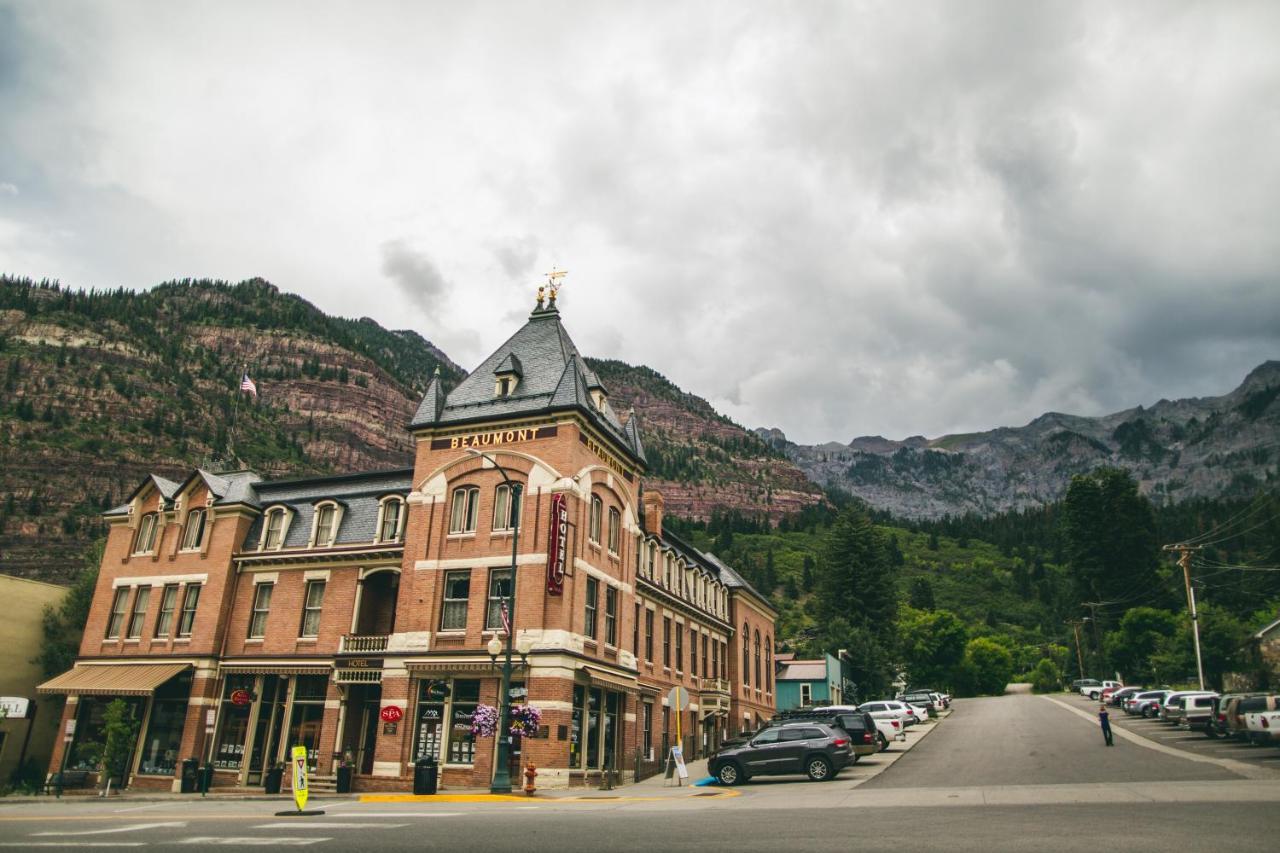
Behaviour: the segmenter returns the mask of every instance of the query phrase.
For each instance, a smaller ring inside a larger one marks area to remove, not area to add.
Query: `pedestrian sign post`
[[[307,762],[307,751],[305,746],[295,746],[292,750],[292,786],[295,803],[299,811],[304,811],[308,797]]]
[[[292,791],[297,811],[289,811],[277,812],[275,816],[305,816],[324,815],[324,810],[305,810],[308,799],[308,750],[306,746],[299,745],[293,747],[290,754],[290,767],[292,786]]]

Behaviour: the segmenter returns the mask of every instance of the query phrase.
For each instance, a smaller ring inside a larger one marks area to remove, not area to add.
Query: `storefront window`
[[[582,757],[581,745],[582,741],[582,725],[585,702],[585,688],[581,685],[575,685],[573,705],[571,720],[570,739],[570,758],[569,765],[572,769],[581,767]]]
[[[153,701],[147,731],[142,744],[142,753],[137,771],[143,775],[173,775],[178,759],[178,752],[185,723],[191,684],[191,673],[187,672],[171,679],[157,689]]]
[[[110,698],[81,697],[78,706],[74,739],[67,763],[69,769],[94,770],[102,754],[104,717],[105,707]]]
[[[288,678],[274,675],[264,675],[262,683],[262,696],[249,767],[251,784],[256,784],[259,778],[255,775],[264,769],[264,757],[266,766],[273,764],[278,760],[279,742],[283,720],[284,707],[287,697]]]
[[[601,721],[600,717],[602,708],[602,691],[598,689],[588,689],[587,694],[586,733],[586,768],[591,769],[600,769],[599,744]]]
[[[615,745],[619,729],[618,724],[621,714],[621,694],[613,692],[606,693],[605,711],[603,733],[603,768],[615,768]]]
[[[292,712],[290,721],[288,747],[305,746],[307,751],[308,769],[314,771],[317,766],[320,750],[320,735],[324,712],[324,703],[328,679],[324,676],[296,676]]]
[[[479,702],[480,680],[454,680],[450,702],[451,708],[447,752],[447,764],[474,764],[475,739],[471,732],[471,719]]]
[[[446,703],[438,688],[439,682],[423,680],[419,683],[418,722],[414,755],[415,759],[430,756],[439,760],[441,756],[441,746]],[[433,691],[441,698],[432,698]]]
[[[228,675],[224,684],[219,726],[215,744],[213,765],[216,769],[227,770],[238,770],[241,766],[248,729],[251,703],[235,704],[230,699],[237,691],[244,690],[251,696],[255,686],[255,677],[251,675]]]

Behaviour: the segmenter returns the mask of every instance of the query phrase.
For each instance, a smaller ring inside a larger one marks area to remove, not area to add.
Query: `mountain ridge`
[[[1158,401],[1147,408],[1141,405],[1094,417],[1048,411],[1020,427],[1003,426],[980,432],[892,440],[879,436],[858,436],[846,444],[798,445],[777,428],[757,428],[756,434],[794,461],[814,482],[861,497],[875,507],[905,518],[932,518],[969,513],[991,514],[1034,506],[1060,499],[1071,476],[1105,465],[1129,469],[1144,492],[1157,501],[1175,502],[1195,497],[1232,497],[1280,480],[1276,437],[1280,435],[1280,360],[1267,360],[1250,371],[1236,388],[1223,395]]]

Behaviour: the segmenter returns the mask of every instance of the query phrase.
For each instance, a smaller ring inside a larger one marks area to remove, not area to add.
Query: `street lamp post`
[[[506,601],[509,625],[504,645],[499,698],[498,738],[496,764],[491,784],[491,793],[511,793],[512,785],[508,766],[510,745],[510,689],[513,664],[512,657],[515,626],[515,599],[520,512],[523,508],[523,486],[511,479],[505,469],[490,455],[468,447],[469,452],[486,460],[497,469],[509,490],[508,507],[512,517],[512,552],[510,585]],[[519,509],[515,504],[517,489],[519,489]]]

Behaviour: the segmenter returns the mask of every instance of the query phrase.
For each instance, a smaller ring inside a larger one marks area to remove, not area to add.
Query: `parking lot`
[[[1130,732],[1159,744],[1195,755],[1246,762],[1255,766],[1280,770],[1280,740],[1266,745],[1255,745],[1239,740],[1209,737],[1202,732],[1176,727],[1157,718],[1145,718],[1127,715],[1122,709],[1109,706],[1108,711],[1113,728]],[[1095,716],[1101,703],[1074,693],[1060,698],[1072,706]]]

